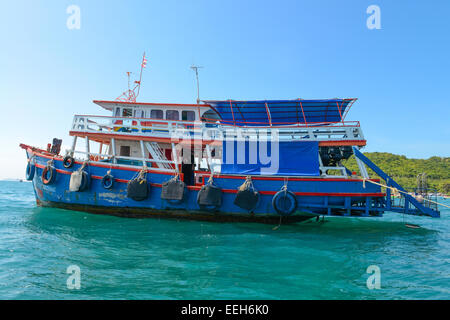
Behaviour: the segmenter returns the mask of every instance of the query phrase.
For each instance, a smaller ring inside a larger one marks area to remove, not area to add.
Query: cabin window
[[[130,146],[120,146],[120,156],[130,157]]]
[[[154,109],[156,110],[151,110],[150,118],[155,119],[162,119],[164,118],[163,113],[163,112],[164,111],[160,110]]]
[[[138,118],[144,118],[144,114],[143,110],[138,110],[140,109],[136,110],[135,111],[135,117]]]
[[[215,122],[216,120],[220,120],[220,118],[216,112],[212,110],[208,110],[202,115],[201,120],[207,122]]]
[[[166,119],[169,120],[179,120],[179,112],[176,110],[167,110],[166,113]]]
[[[125,117],[131,117],[133,113],[132,114],[132,109],[130,108],[124,108],[122,112],[122,116]]]
[[[117,107],[115,110],[115,117],[120,117],[120,107]]]
[[[193,111],[182,111],[182,120],[187,121],[195,121],[195,112]]]

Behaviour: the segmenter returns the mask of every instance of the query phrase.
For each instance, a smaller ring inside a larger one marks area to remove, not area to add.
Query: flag
[[[145,68],[147,63],[147,60],[144,54],[143,60],[141,66],[143,68]]]

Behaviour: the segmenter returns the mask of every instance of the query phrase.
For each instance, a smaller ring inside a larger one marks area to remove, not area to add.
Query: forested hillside
[[[401,185],[406,188],[415,188],[417,184],[417,174],[426,173],[428,177],[428,186],[441,192],[449,194],[450,192],[450,158],[432,157],[428,159],[409,159],[404,156],[388,153],[375,152],[371,153],[363,153],[384,171],[392,177]],[[349,170],[359,172],[354,156],[352,156],[349,160],[342,162]],[[371,177],[376,175],[370,170]]]

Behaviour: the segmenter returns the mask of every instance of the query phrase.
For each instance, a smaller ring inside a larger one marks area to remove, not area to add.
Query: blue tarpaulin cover
[[[224,100],[223,101],[209,100],[202,101],[211,106],[219,115],[223,123],[244,126],[263,126],[271,124],[285,125],[294,124],[334,123],[343,121],[349,108],[357,99],[340,99],[306,100],[298,99],[296,100],[276,100],[246,101]]]
[[[255,142],[248,142],[224,141],[223,146],[221,172],[223,174],[262,175],[315,176],[319,176],[318,143],[317,141],[300,142],[300,141],[267,142],[263,141]]]

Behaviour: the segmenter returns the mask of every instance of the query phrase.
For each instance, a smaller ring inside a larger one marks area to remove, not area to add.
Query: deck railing
[[[436,211],[438,210],[437,201],[437,190],[433,189],[418,190],[417,188],[407,188],[406,191],[411,195],[421,200],[417,200],[425,207]],[[397,196],[392,195],[390,200],[393,207],[405,207],[405,195],[400,193],[400,195],[396,197]],[[413,210],[414,208],[409,202],[408,209]]]
[[[71,129],[72,132],[92,133],[103,133],[107,134],[112,133],[127,136],[133,135],[159,137],[167,137],[172,138],[176,136],[182,137],[187,135],[191,138],[198,138],[214,140],[223,139],[225,134],[227,138],[234,138],[264,135],[271,135],[276,131],[280,140],[305,140],[320,141],[365,140],[358,121],[334,123],[326,123],[286,125],[276,125],[260,127],[254,126],[243,127],[224,124],[219,121],[213,122],[162,120],[158,119],[100,116],[90,115],[75,115],[73,121]]]

